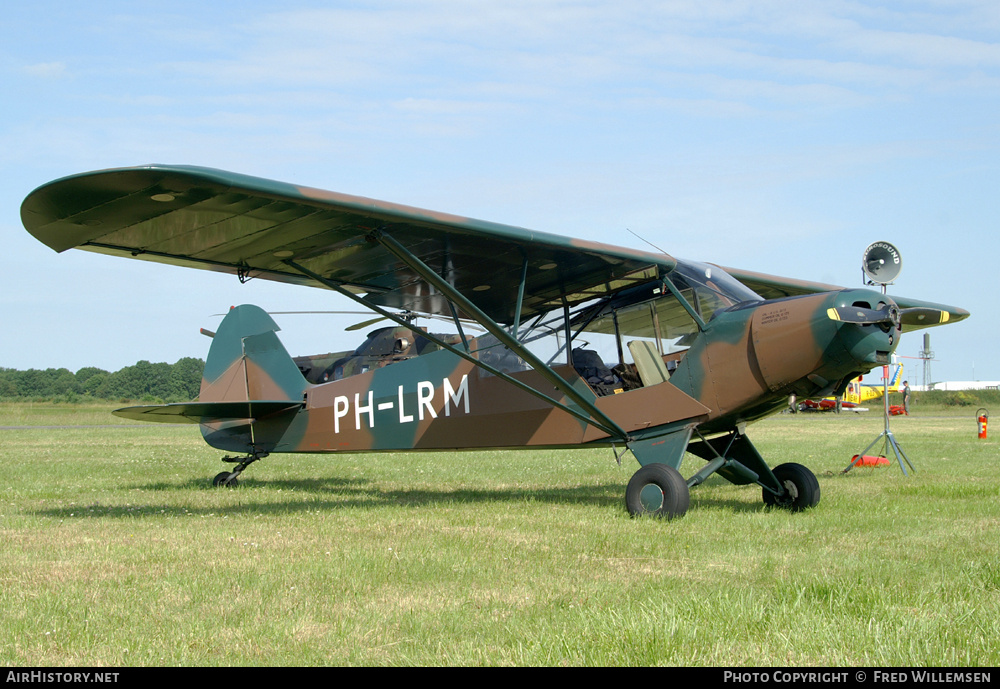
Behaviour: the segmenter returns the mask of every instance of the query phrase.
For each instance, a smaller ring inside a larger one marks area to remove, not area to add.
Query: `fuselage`
[[[723,432],[782,409],[791,393],[805,398],[838,393],[854,377],[888,361],[899,340],[899,325],[860,325],[833,320],[829,309],[848,305],[877,310],[892,301],[871,290],[845,290],[769,301],[757,299],[716,311],[688,342],[689,348],[663,356],[664,378],[627,383],[626,369],[635,365],[622,363],[620,387],[600,389],[585,378],[586,372],[566,362],[552,369],[630,437],[647,437],[693,424],[703,433]],[[296,414],[255,420],[253,443],[270,451],[309,452],[348,452],[523,447],[556,447],[623,441],[492,373],[442,348],[344,378],[302,387],[303,408]],[[205,439],[214,446],[234,452],[247,446],[251,429],[245,424],[213,424],[205,427]],[[548,395],[567,408],[583,411],[535,370],[511,370],[504,375]],[[470,348],[480,360],[517,359],[511,351],[471,340]]]
[[[875,309],[892,304],[891,299],[871,290],[845,290],[745,304],[717,314],[695,341],[671,378],[671,383],[712,409],[711,418],[702,426],[707,430],[724,430],[738,423],[754,421],[784,407],[790,394],[805,398],[840,394],[853,378],[889,361],[891,354],[897,347],[901,330],[898,324],[887,325],[846,323],[829,318],[829,309],[847,306]]]

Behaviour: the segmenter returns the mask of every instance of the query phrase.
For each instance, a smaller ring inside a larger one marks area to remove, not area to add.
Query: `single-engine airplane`
[[[864,383],[861,376],[850,382],[843,396],[842,400],[858,404],[881,399],[887,389],[890,393],[899,392],[902,381],[903,365],[899,363],[894,363],[889,365],[885,371],[888,377],[887,382],[879,383]]]
[[[959,308],[678,259],[664,253],[611,246],[205,168],[155,165],[85,173],[53,181],[32,192],[21,205],[22,222],[31,234],[59,253],[70,248],[233,274],[242,282],[259,278],[333,290],[400,326],[387,337],[375,331],[364,346],[321,367],[289,356],[275,334],[279,328],[269,314],[252,304],[231,308],[212,339],[197,402],[131,407],[115,411],[119,416],[147,421],[198,423],[208,444],[229,454],[234,467],[217,475],[215,484],[233,486],[250,464],[272,453],[349,453],[412,450],[605,446],[619,459],[629,449],[640,465],[625,489],[628,512],[672,518],[687,512],[690,490],[716,472],[733,483],[759,485],[765,503],[800,511],[819,503],[820,483],[808,468],[793,462],[770,468],[746,435],[746,425],[784,408],[791,393],[802,399],[842,394],[851,379],[889,361],[903,331],[962,320],[970,314]],[[452,336],[412,329],[410,314],[447,317],[455,326]],[[686,451],[706,462],[687,480],[679,472]],[[472,338],[471,322],[486,331]]]

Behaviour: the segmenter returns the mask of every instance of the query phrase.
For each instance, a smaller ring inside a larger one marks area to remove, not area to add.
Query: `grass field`
[[[781,415],[751,427],[748,433],[771,464],[803,462],[819,476],[823,499],[817,508],[800,514],[764,509],[759,488],[733,486],[716,477],[694,490],[687,516],[670,522],[630,519],[623,507],[624,486],[638,465],[630,457],[618,468],[610,451],[545,451],[270,457],[249,468],[236,490],[212,489],[208,480],[224,467],[194,427],[115,424],[105,407],[0,404],[0,437],[0,464],[6,484],[0,502],[0,661],[6,665],[426,665],[997,666],[1000,662],[1000,472],[996,439],[979,440],[973,412],[924,411],[893,421],[893,431],[918,471],[906,478],[895,463],[890,468],[840,470],[883,429],[880,415]],[[688,477],[701,463],[691,457],[681,470]]]

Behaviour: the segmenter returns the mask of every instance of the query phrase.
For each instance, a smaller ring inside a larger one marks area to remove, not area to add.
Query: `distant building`
[[[976,390],[980,389],[987,390],[995,390],[1000,389],[1000,381],[944,381],[932,383],[928,386],[911,386],[914,391],[935,390],[955,391],[964,390]]]

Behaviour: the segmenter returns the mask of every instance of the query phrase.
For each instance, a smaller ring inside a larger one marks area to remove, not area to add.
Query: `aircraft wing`
[[[576,304],[650,280],[673,269],[677,262],[671,256],[576,240],[493,223],[205,168],[152,165],[86,173],[57,180],[34,190],[21,205],[22,222],[32,235],[58,252],[72,248],[235,274],[241,279],[261,278],[322,288],[330,281],[380,306],[451,316],[451,306],[434,285],[397,257],[377,238],[386,235],[498,323],[512,323],[521,293],[521,319],[567,304]]]
[[[732,268],[723,268],[726,272],[764,298],[771,299],[840,290],[845,287],[829,284],[781,277]],[[902,316],[903,330],[907,332],[924,328],[963,320],[971,315],[967,310],[952,306],[893,295],[889,295],[903,312]]]
[[[726,272],[765,299],[772,299],[845,289],[843,286],[794,279],[770,275],[739,269],[723,267]]]

